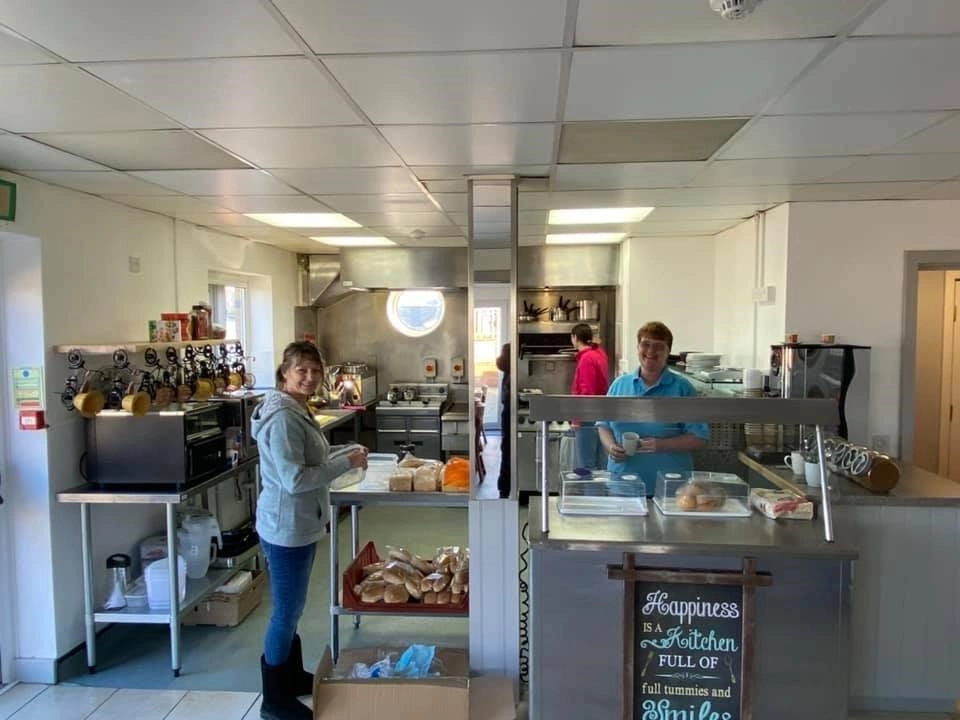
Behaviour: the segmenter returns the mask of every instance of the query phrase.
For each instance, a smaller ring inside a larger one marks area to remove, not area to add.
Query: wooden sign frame
[[[17,189],[16,184],[11,182],[0,179],[0,221],[14,221],[16,214],[16,205]]]
[[[708,585],[738,585],[742,587],[741,685],[740,710],[742,720],[752,720],[752,677],[754,651],[755,589],[773,584],[770,573],[757,573],[755,558],[744,558],[741,571],[699,570],[681,570],[658,568],[637,568],[634,554],[625,553],[622,566],[608,565],[608,579],[624,581],[623,628],[623,664],[621,686],[621,720],[634,720],[635,701],[636,593],[636,582],[647,582]]]

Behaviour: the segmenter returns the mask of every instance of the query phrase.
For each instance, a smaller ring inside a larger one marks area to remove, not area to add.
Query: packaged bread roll
[[[423,603],[427,605],[437,605],[437,593],[431,590],[423,594]]]
[[[433,591],[433,578],[429,575],[420,580],[420,588],[423,593]]]
[[[388,487],[391,492],[411,492],[413,487],[413,470],[405,468],[399,468],[388,478]]]
[[[383,570],[377,570],[364,578],[365,581],[369,580],[370,581],[383,581]]]
[[[420,588],[420,584],[417,580],[408,579],[404,585],[410,597],[418,600],[422,598],[423,592]]]
[[[362,590],[361,597],[361,601],[365,603],[376,603],[383,600],[387,586],[385,583],[370,583]]]
[[[383,601],[387,604],[398,604],[408,602],[410,598],[408,591],[404,585],[388,585],[383,594]]]
[[[431,464],[425,464],[415,470],[413,484],[414,490],[418,492],[438,492],[440,489],[440,470],[438,466]]]
[[[451,598],[452,594],[449,590],[445,590],[437,593],[437,605],[449,605],[451,602]]]
[[[464,590],[464,584],[459,582],[454,578],[451,582],[449,588],[453,595],[461,595]]]
[[[412,559],[411,553],[403,547],[392,546],[388,545],[386,547],[388,558],[402,561],[406,563],[410,563]]]
[[[385,562],[381,561],[364,566],[362,573],[366,577],[377,571],[381,571],[385,567]]]
[[[403,457],[398,464],[398,468],[418,468],[425,464],[427,461],[416,457],[408,452]]]
[[[453,605],[460,605],[463,599],[463,594],[451,593],[451,597],[450,604]]]
[[[467,570],[459,570],[454,573],[454,582],[455,582],[461,585],[466,584],[468,581],[469,574]]]
[[[433,564],[414,554],[409,562],[414,568],[425,575],[428,575],[434,571]]]
[[[439,574],[439,578],[434,580],[433,588],[436,592],[440,592],[447,589],[449,587],[451,576],[447,574]]]

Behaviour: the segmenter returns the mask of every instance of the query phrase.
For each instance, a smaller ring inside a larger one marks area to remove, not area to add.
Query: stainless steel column
[[[171,665],[175,678],[180,676],[180,627],[179,618],[180,612],[179,561],[176,543],[176,503],[165,503],[166,515],[167,549],[169,580],[169,598],[170,602],[169,615]]]
[[[822,498],[821,509],[823,515],[824,533],[825,540],[828,542],[834,542],[834,537],[832,515],[832,503],[830,495],[830,490],[828,482],[828,470],[826,463],[823,441],[823,431],[822,426],[818,424],[816,427],[816,440]]]
[[[92,674],[96,672],[96,632],[94,616],[94,593],[91,523],[91,514],[90,505],[86,503],[80,503],[81,517],[82,554],[83,574],[84,613],[86,644],[88,671]]]
[[[355,560],[359,553],[359,507],[355,504],[350,505],[351,515],[351,530],[352,552],[352,556]],[[359,628],[361,623],[361,616],[356,615],[353,622],[354,628]]]
[[[331,652],[335,663],[339,656],[339,616],[338,612],[339,600],[338,536],[338,527],[336,519],[339,512],[339,506],[331,503],[329,507],[330,517],[330,530],[329,585],[331,594],[330,601],[330,616],[331,628],[330,632],[331,646]]]

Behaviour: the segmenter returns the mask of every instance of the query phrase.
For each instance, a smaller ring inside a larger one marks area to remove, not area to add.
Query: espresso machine
[[[342,408],[359,407],[367,405],[378,400],[376,370],[366,363],[348,361],[331,367],[328,372],[327,388],[331,404],[336,404]]]

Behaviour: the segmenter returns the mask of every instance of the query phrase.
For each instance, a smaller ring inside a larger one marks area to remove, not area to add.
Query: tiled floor
[[[109,689],[84,687],[66,684],[51,686],[20,684],[0,694],[0,720],[138,720],[253,720],[259,717],[260,696],[255,693],[237,692]],[[929,714],[879,714],[852,715],[850,720],[950,720],[951,715]],[[521,706],[518,718],[526,719],[525,708]]]

